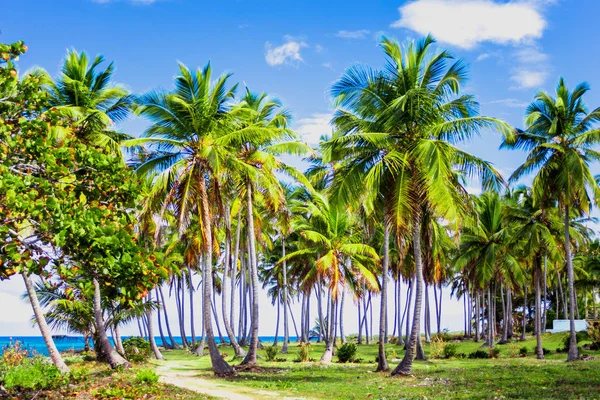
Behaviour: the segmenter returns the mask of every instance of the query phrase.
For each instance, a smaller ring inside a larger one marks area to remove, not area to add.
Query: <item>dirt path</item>
[[[203,378],[195,371],[193,366],[180,361],[165,361],[158,364],[156,371],[160,376],[160,381],[166,383],[221,399],[238,400],[273,399],[296,400],[306,400],[308,399],[297,397],[285,397],[278,393],[246,387],[240,387],[223,380],[216,380]]]

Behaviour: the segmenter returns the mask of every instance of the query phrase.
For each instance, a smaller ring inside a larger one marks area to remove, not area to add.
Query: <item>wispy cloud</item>
[[[335,36],[340,37],[338,38],[353,39],[364,39],[370,34],[369,30],[362,29],[360,30],[341,30],[337,32]]]
[[[323,135],[331,135],[332,131],[330,123],[333,115],[329,113],[315,113],[309,117],[300,119],[296,123],[296,127],[295,131],[301,136],[304,141],[311,145],[315,145],[319,143],[320,137]]]
[[[508,98],[504,99],[501,99],[490,101],[483,104],[497,104],[512,108],[519,108],[526,107],[529,103],[513,98]]]
[[[326,62],[321,64],[322,66],[335,72],[335,70],[331,62]]]
[[[275,66],[286,64],[297,65],[304,60],[301,55],[301,49],[309,45],[302,40],[301,40],[288,35],[284,36],[285,43],[281,45],[273,47],[273,46],[269,41],[265,45],[266,51],[265,58],[268,65]]]
[[[489,42],[503,44],[514,43],[541,38],[546,25],[546,21],[540,12],[535,2],[527,1],[496,2],[489,0],[416,0],[408,3],[399,8],[401,16],[399,20],[393,23],[392,27],[409,29],[423,35],[431,33],[438,40],[461,48],[468,49],[474,48],[478,43]]]
[[[241,29],[246,29],[250,27],[250,25],[248,24],[242,24],[238,25],[238,28]]]
[[[538,87],[544,84],[550,74],[549,69],[549,56],[541,51],[534,43],[518,50],[514,54],[515,65],[511,71],[511,75],[510,79],[517,85],[510,88],[512,89],[526,89]]]
[[[541,70],[535,69],[530,69],[526,67],[517,67],[514,71],[510,79],[518,85],[511,89],[524,89],[538,87],[544,84],[549,75],[549,72]]]

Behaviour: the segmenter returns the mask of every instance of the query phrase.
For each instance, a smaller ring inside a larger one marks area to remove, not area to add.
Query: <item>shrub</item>
[[[457,348],[458,348],[457,344],[453,343],[448,343],[444,345],[443,352],[445,358],[450,358],[454,357],[457,353]]]
[[[266,346],[264,347],[265,355],[265,359],[270,362],[275,360],[277,355],[278,355],[280,348],[277,346]]]
[[[338,360],[342,363],[351,362],[354,360],[357,350],[357,346],[353,343],[345,343],[338,348],[336,353]]]
[[[498,358],[501,351],[501,349],[497,347],[493,347],[495,348],[490,348],[489,355],[490,358]]]
[[[468,357],[467,354],[460,352],[462,353],[457,353],[455,357],[459,359],[464,359]]]
[[[68,378],[61,375],[58,369],[43,358],[38,357],[27,360],[16,366],[8,367],[3,378],[4,382],[3,386],[7,389],[45,389],[57,387],[62,385],[68,383]]]
[[[545,355],[552,354],[552,351],[549,349],[545,348],[541,349],[543,350],[543,354]]]
[[[486,359],[490,357],[490,353],[480,349],[469,354],[468,358],[471,359]]]
[[[430,347],[430,353],[432,358],[437,359],[441,358],[444,352],[444,343],[441,337],[434,335],[431,342]]]
[[[389,339],[389,343],[392,344],[398,344],[398,339],[399,341],[398,337],[394,336],[393,336]]]
[[[70,376],[71,382],[76,383],[78,383],[86,381],[89,377],[89,370],[86,366],[71,370]]]
[[[298,358],[300,362],[306,362],[310,361],[310,353],[312,346],[310,343],[300,343],[298,354]]]
[[[125,358],[134,363],[143,362],[149,359],[152,353],[152,351],[149,342],[139,337],[131,337],[123,341],[123,347],[125,351]]]
[[[139,383],[146,383],[153,384],[158,382],[159,376],[154,370],[150,369],[141,369],[137,372],[136,377],[136,381]]]
[[[590,323],[588,327],[587,334],[589,339],[592,343],[593,347],[597,349],[600,348],[600,321],[595,321]]]
[[[519,352],[520,356],[524,357],[527,356],[528,352],[528,348],[525,346],[524,346],[520,348]]]
[[[576,342],[578,343],[584,340],[590,339],[592,337],[589,333],[589,328],[588,326],[588,331],[582,331],[576,332]],[[562,347],[559,349],[563,351],[568,351],[570,342],[570,333],[566,333],[563,337],[562,342]],[[600,330],[600,325],[598,329]]]
[[[27,350],[23,349],[21,343],[17,340],[13,345],[11,339],[11,344],[6,348],[4,350],[2,357],[1,362],[4,366],[8,368],[20,365],[25,361],[29,359],[29,354]]]
[[[433,338],[437,338],[443,341],[447,342],[453,340],[453,336],[450,333],[448,329],[444,329],[443,332],[434,334],[432,337]]]

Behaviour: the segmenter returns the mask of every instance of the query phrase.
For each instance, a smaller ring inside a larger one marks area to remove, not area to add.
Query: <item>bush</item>
[[[336,355],[339,361],[339,362],[343,363],[350,362],[354,361],[356,354],[357,350],[357,346],[353,343],[345,343],[337,348]]]
[[[588,326],[588,331],[582,331],[576,332],[576,342],[578,343],[584,340],[586,340],[591,339],[591,335],[589,333],[589,328]],[[558,350],[564,351],[568,351],[570,342],[570,333],[566,333],[563,337],[562,342],[562,347]],[[600,326],[599,328],[599,332],[600,330]]]
[[[277,346],[266,346],[264,347],[265,355],[265,359],[270,362],[274,361],[279,352],[280,348]]]
[[[139,337],[131,337],[123,341],[123,347],[125,351],[125,358],[132,362],[136,363],[143,362],[149,359],[152,354],[152,351],[149,342]]]
[[[493,347],[495,348],[490,348],[489,355],[490,358],[498,358],[501,351],[501,349],[497,347]]]
[[[528,352],[528,348],[525,346],[524,346],[520,348],[519,352],[520,356],[524,357],[527,356]]]
[[[54,388],[62,385],[68,383],[68,377],[62,376],[57,368],[42,357],[36,357],[31,359],[26,360],[19,365],[8,367],[3,377],[3,386],[7,389],[43,389]]]
[[[590,323],[588,327],[587,334],[590,341],[591,341],[594,348],[599,349],[600,347],[600,321],[595,321]]]
[[[448,343],[444,345],[443,351],[444,357],[448,359],[454,357],[457,353],[457,348],[458,348],[457,344],[453,343]]]
[[[432,339],[438,338],[439,339],[445,342],[451,341],[453,340],[453,336],[450,333],[448,329],[444,329],[443,332],[434,334],[432,337]]]
[[[390,340],[389,338],[389,343],[392,344],[398,344],[398,339],[399,341],[398,337],[394,336],[391,336]]]
[[[310,361],[310,352],[313,346],[309,343],[300,343],[298,354],[298,358],[299,362],[306,362]]]
[[[159,376],[154,370],[150,369],[141,369],[137,372],[136,377],[136,381],[139,383],[146,383],[153,384],[158,382]]]
[[[543,354],[545,355],[552,354],[552,351],[549,349],[545,348],[541,349],[543,350]]]
[[[336,353],[338,360],[342,363],[351,362],[354,360],[357,350],[357,346],[353,343],[345,343],[338,348]]]
[[[480,349],[469,354],[468,358],[471,359],[485,359],[490,358],[490,353]]]
[[[440,336],[434,335],[431,342],[430,347],[430,354],[432,358],[437,359],[441,358],[444,353],[444,342]]]
[[[464,359],[468,357],[467,354],[460,352],[462,353],[457,353],[455,357],[459,359]]]

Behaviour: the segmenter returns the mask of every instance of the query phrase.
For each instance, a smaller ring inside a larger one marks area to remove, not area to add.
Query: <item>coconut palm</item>
[[[567,267],[570,329],[570,341],[567,361],[577,360],[578,356],[575,325],[576,298],[574,288],[574,276],[572,248],[570,228],[572,212],[579,212],[589,215],[592,204],[600,199],[600,189],[590,170],[590,163],[600,160],[600,153],[593,148],[600,143],[600,131],[598,123],[600,119],[600,107],[589,112],[582,98],[589,89],[588,83],[580,83],[571,93],[561,77],[556,89],[556,98],[545,92],[539,92],[526,111],[525,130],[506,136],[502,148],[521,149],[529,152],[526,161],[513,172],[509,181],[514,182],[531,173],[536,173],[532,183],[533,199],[536,204],[546,201],[550,197],[558,201],[564,220],[564,236],[565,258]]]
[[[112,61],[105,69],[101,69],[101,64],[105,61],[103,56],[98,55],[91,61],[85,52],[80,53],[74,50],[69,50],[63,62],[60,75],[55,81],[45,73],[46,89],[49,94],[49,106],[60,109],[76,117],[74,133],[82,140],[110,150],[115,154],[120,154],[120,142],[130,136],[114,130],[114,124],[121,122],[129,116],[132,105],[132,97],[124,87],[113,82],[114,66]]]
[[[411,42],[404,48],[394,41],[386,38],[381,42],[387,61],[386,67],[379,72],[360,66],[351,67],[331,90],[339,108],[333,121],[340,132],[326,146],[324,156],[326,160],[341,160],[333,183],[336,198],[348,201],[360,199],[384,209],[382,214],[388,226],[393,224],[397,235],[411,233],[416,274],[415,309],[409,346],[402,362],[392,373],[410,373],[419,331],[423,287],[421,235],[422,207],[428,207],[435,217],[452,220],[464,212],[466,191],[457,176],[479,177],[485,189],[497,188],[502,181],[500,175],[486,162],[453,145],[469,139],[482,128],[493,127],[503,130],[510,129],[499,120],[477,115],[478,104],[471,95],[460,95],[460,87],[466,77],[465,64],[460,60],[455,61],[447,51],[432,53],[433,38],[429,36],[417,43]],[[382,310],[387,309],[383,299]],[[384,274],[388,264],[384,262]]]
[[[335,313],[339,291],[347,287],[354,291],[359,291],[364,282],[370,290],[378,291],[379,286],[375,275],[379,258],[375,250],[370,246],[362,243],[362,233],[354,215],[347,208],[331,204],[322,194],[314,193],[313,201],[300,206],[296,210],[309,218],[301,217],[294,221],[294,230],[299,233],[306,242],[306,246],[290,253],[284,257],[278,262],[307,258],[316,259],[315,265],[315,271],[311,271],[310,276],[318,275],[326,282],[331,298],[329,320],[330,325],[326,342],[326,349],[320,361],[327,363],[332,361],[333,351]]]

